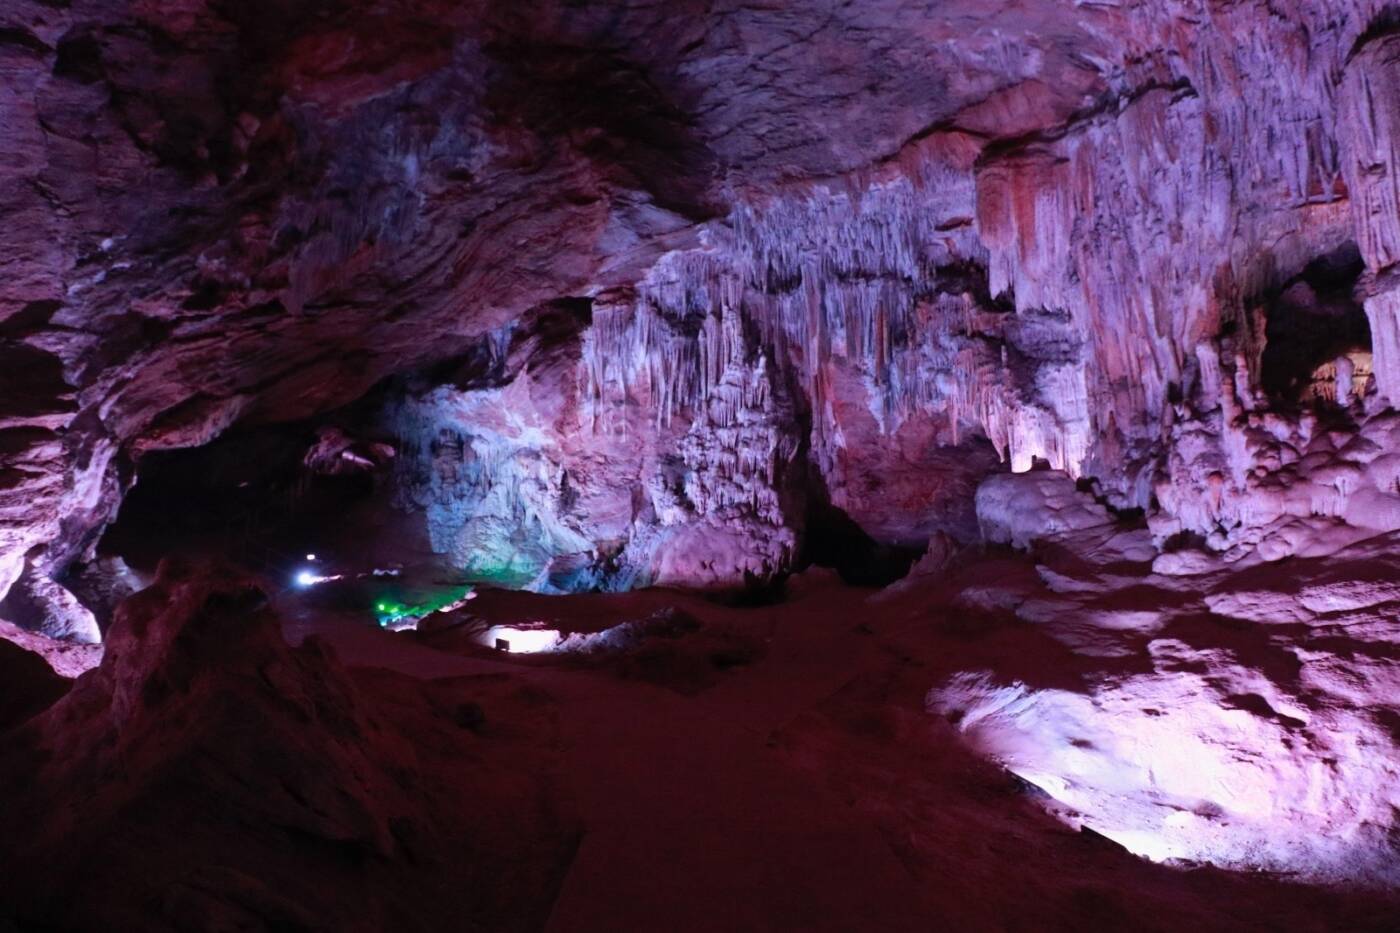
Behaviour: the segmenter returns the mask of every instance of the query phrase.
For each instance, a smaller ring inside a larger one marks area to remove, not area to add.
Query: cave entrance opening
[[[1366,393],[1371,374],[1371,334],[1366,314],[1356,295],[1356,286],[1365,267],[1355,243],[1349,243],[1314,260],[1266,305],[1266,343],[1261,362],[1260,386],[1273,401],[1287,403],[1339,403],[1345,405]]]

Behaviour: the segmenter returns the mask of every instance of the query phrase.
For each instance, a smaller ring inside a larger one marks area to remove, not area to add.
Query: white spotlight
[[[506,626],[492,626],[486,632],[483,640],[484,644],[505,652],[522,654],[550,652],[562,641],[560,631],[549,629]]]
[[[305,588],[322,583],[344,579],[344,574],[326,575],[320,575],[309,569],[303,569],[296,573],[292,582],[299,588]]]

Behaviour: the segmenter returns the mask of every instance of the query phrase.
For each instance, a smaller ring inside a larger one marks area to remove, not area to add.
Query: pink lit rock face
[[[1218,414],[1176,426],[1174,443],[1156,490],[1165,512],[1151,523],[1159,541],[1186,530],[1204,536],[1207,546],[1231,561],[1254,557],[1276,561],[1294,555],[1323,556],[1354,541],[1400,529],[1400,496],[1397,492],[1396,432],[1400,425],[1393,410],[1369,416],[1356,410],[1354,419],[1343,415],[1321,420],[1307,413],[1299,417],[1262,412],[1222,420]],[[1163,560],[1169,564],[1173,555],[1164,553]]]
[[[1176,446],[1175,470],[1231,456],[1245,458],[1244,469],[1181,477],[1178,485],[1159,484],[1158,495],[1183,518],[1147,529],[1124,531],[1064,476],[1049,471],[989,478],[979,489],[976,506],[985,539],[1039,550],[1038,581],[953,591],[952,602],[973,613],[1005,609],[1072,652],[1059,678],[1016,676],[1020,663],[957,672],[927,694],[928,711],[947,718],[970,745],[1045,792],[1047,809],[1072,826],[1086,826],[1149,859],[1265,869],[1325,881],[1359,881],[1383,887],[1397,885],[1394,842],[1400,787],[1397,687],[1393,533],[1393,484],[1379,458],[1393,417],[1386,413],[1354,425],[1341,419],[1330,432],[1307,417],[1301,424],[1273,416],[1232,419],[1224,437],[1195,448],[1186,433]],[[1210,550],[1160,550],[1152,544],[1185,529],[1211,533]]]
[[[104,647],[100,644],[79,643],[23,629],[8,622],[0,622],[0,638],[43,659],[57,676],[72,679],[100,664]]]
[[[530,330],[506,330],[490,341],[476,370],[460,369],[457,384],[403,392],[384,411],[385,429],[409,440],[394,477],[399,506],[426,514],[431,547],[476,578],[550,593],[660,585],[713,589],[768,578],[793,564],[802,510],[795,474],[798,445],[794,412],[763,353],[754,347],[735,314],[704,319],[697,404],[676,413],[653,394],[660,391],[628,368],[647,361],[638,354],[617,358],[602,356],[596,342],[632,310],[573,304],[541,316]]]
[[[1400,788],[1397,681],[1393,534],[1281,568],[1267,563],[1240,574],[1220,562],[1188,582],[1146,573],[1143,564],[1122,563],[1132,553],[1100,533],[1080,531],[1048,538],[1086,558],[1051,558],[1037,567],[1040,585],[1011,585],[1004,597],[1015,601],[1015,615],[1073,653],[1059,684],[994,668],[958,672],[927,694],[928,710],[949,719],[969,744],[1046,792],[1046,807],[1070,824],[1087,826],[1145,857],[1279,871],[1313,879],[1393,886],[1398,882],[1394,845]],[[986,603],[974,589],[955,597],[970,609]]]
[[[1112,525],[1112,519],[1107,510],[1079,492],[1072,480],[1062,473],[1045,471],[1026,474],[1003,475],[989,478],[979,486],[976,496],[976,509],[983,539],[988,543],[1005,544],[1025,548],[1034,541],[1067,532]]]

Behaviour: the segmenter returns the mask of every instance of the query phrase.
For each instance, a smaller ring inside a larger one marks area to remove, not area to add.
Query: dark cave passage
[[[135,483],[124,498],[117,519],[104,534],[98,553],[122,557],[130,565],[150,572],[163,555],[191,550],[216,552],[250,569],[270,569],[274,564],[294,561],[297,555],[329,546],[325,529],[335,529],[356,506],[374,498],[377,480],[370,469],[328,475],[309,468],[305,460],[317,439],[315,431],[304,425],[232,432],[203,447],[149,453],[140,461]]]
[[[813,497],[806,514],[803,564],[834,569],[845,582],[855,586],[880,587],[888,585],[904,577],[912,565],[923,553],[923,548],[881,543],[874,539],[842,510]]]
[[[1369,323],[1355,292],[1358,280],[1365,268],[1355,244],[1347,244],[1333,253],[1312,261],[1300,276],[1287,285],[1267,309],[1266,344],[1262,359],[1261,385],[1269,396],[1288,402],[1337,400],[1338,360],[1345,360],[1341,367],[1350,370],[1351,396],[1363,395],[1371,376],[1371,337]]]

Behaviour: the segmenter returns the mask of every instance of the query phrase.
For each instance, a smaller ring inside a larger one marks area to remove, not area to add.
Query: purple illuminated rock
[[[789,467],[876,541],[918,548],[934,532],[968,535],[967,495],[995,456],[1019,472],[1041,459],[1124,507],[1148,507],[1179,422],[1217,407],[1223,384],[1243,412],[1259,408],[1271,296],[1318,258],[1356,242],[1366,269],[1357,287],[1374,341],[1373,407],[1395,390],[1391,165],[1389,21],[1361,0],[1234,5],[1189,16],[1172,4],[920,3],[884,0],[835,10],[621,4],[394,3],[373,10],[310,4],[237,8],[191,0],[58,5],[22,0],[3,13],[0,190],[6,215],[0,309],[6,473],[0,494],[0,591],[28,572],[50,580],[90,551],[145,452],[206,443],[233,425],[306,418],[357,398],[384,377],[459,357],[503,329],[523,330],[561,298],[591,305],[577,366],[548,386],[577,410],[508,444],[614,491],[592,529],[571,528],[547,553],[594,563],[624,540],[652,579],[711,585],[782,572],[802,549],[801,495],[779,479]],[[576,453],[627,425],[626,454],[582,466]],[[683,533],[689,557],[651,542]],[[490,541],[522,532],[514,511]]]

